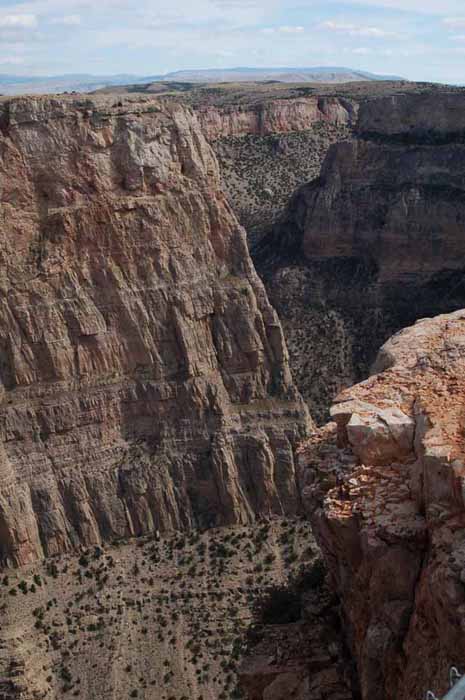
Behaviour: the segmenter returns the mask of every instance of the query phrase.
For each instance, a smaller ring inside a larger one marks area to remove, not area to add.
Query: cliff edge
[[[465,311],[421,321],[393,337],[381,350],[371,378],[340,395],[331,411],[334,422],[312,437],[301,454],[301,480],[305,499],[336,590],[340,597],[348,638],[357,663],[362,697],[371,700],[412,700],[431,689],[439,695],[447,690],[448,670],[453,665],[462,666],[465,653],[462,618],[465,607],[464,569],[465,565],[464,534],[465,518],[464,485],[465,446],[463,432],[465,373]]]

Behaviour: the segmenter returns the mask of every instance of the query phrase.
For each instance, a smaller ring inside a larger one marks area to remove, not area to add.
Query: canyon
[[[5,700],[156,698],[162,700],[309,700],[409,700],[446,689],[449,666],[463,667],[464,652],[460,616],[463,605],[463,392],[465,349],[464,221],[464,90],[447,87],[388,82],[339,86],[178,86],[155,84],[81,95],[0,99],[0,197],[2,213],[0,271],[0,697]]]
[[[465,243],[462,233],[464,216],[463,143],[462,111],[465,98],[459,93],[438,95],[433,92],[423,95],[396,95],[371,99],[360,104],[357,124],[351,138],[330,148],[318,179],[298,191],[281,221],[254,254],[257,267],[265,281],[272,302],[280,315],[291,355],[293,375],[315,418],[323,422],[327,416],[326,408],[339,390],[366,376],[379,348],[393,333],[423,317],[452,311],[465,305],[463,270]],[[328,346],[337,348],[328,358]]]
[[[389,83],[377,89],[361,85],[307,91],[299,97],[289,88],[278,91],[279,101],[265,92],[247,99],[238,91],[232,91],[240,111],[228,102],[219,109],[223,95],[214,95],[209,106],[198,106],[200,97],[192,99],[204,128],[218,155],[224,187],[234,211],[248,232],[252,259],[283,325],[293,377],[315,420],[322,425],[329,418],[328,408],[339,391],[366,377],[380,347],[392,334],[423,317],[449,312],[465,306],[463,266],[465,247],[462,231],[464,217],[463,130],[464,91],[457,88]]]

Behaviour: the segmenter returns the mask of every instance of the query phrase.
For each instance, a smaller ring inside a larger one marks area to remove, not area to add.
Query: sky
[[[410,79],[465,84],[465,0],[313,0],[31,0],[23,2],[0,0],[0,73],[23,75],[54,75],[70,73],[156,75],[182,69],[223,68],[240,66],[277,67],[345,66],[385,74],[394,74]]]

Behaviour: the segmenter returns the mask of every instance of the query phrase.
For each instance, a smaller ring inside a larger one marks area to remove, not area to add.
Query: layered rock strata
[[[255,262],[282,320],[291,355],[291,363],[295,379],[317,418],[324,421],[327,408],[338,391],[365,376],[381,344],[396,331],[425,316],[452,311],[465,305],[464,265],[465,255],[465,182],[462,164],[465,154],[463,116],[465,101],[464,91],[440,94],[432,90],[421,94],[395,94],[364,99],[360,104],[353,138],[331,146],[324,162],[320,177],[297,191],[282,221],[254,252]]]
[[[349,99],[333,96],[315,96],[285,99],[269,99],[253,104],[220,106],[216,105],[198,106],[196,110],[203,131],[208,141],[215,141],[220,138],[234,137],[251,135],[264,136],[309,130],[316,123],[326,123],[338,126],[347,126],[355,121],[358,105]]]
[[[223,187],[233,209],[248,234],[249,245],[252,249],[279,219],[296,189],[319,175],[320,168],[329,147],[332,143],[346,138],[355,122],[358,106],[356,102],[347,98],[332,96],[309,96],[275,99],[269,98],[254,102],[252,92],[245,104],[209,105],[195,105],[202,129],[211,143],[219,160]]]
[[[301,481],[305,501],[330,571],[333,584],[342,601],[347,635],[357,663],[362,695],[366,700],[407,700],[423,697],[429,688],[439,697],[448,690],[448,672],[452,665],[462,668],[465,651],[462,617],[465,610],[465,510],[464,493],[465,459],[463,429],[465,376],[465,311],[421,321],[392,338],[382,349],[374,369],[376,373],[361,384],[341,394],[331,412],[334,422],[315,435],[301,451]]]
[[[251,264],[244,235],[221,191],[217,163],[190,109],[144,97],[115,102],[113,97],[92,99],[18,99],[0,103],[0,190],[2,214],[0,267],[0,561],[19,565],[78,547],[157,530],[250,521],[258,513],[297,512],[299,505],[295,479],[293,447],[308,425],[308,417],[290,377],[287,354],[280,323]]]

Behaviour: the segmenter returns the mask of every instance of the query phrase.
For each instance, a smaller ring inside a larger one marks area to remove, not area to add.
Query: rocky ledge
[[[463,667],[465,644],[463,617],[465,610],[465,509],[464,494],[465,460],[464,420],[465,410],[465,310],[431,319],[423,320],[394,336],[381,350],[371,378],[340,395],[332,411],[333,422],[314,435],[301,450],[301,484],[314,527],[330,571],[333,585],[341,599],[347,633],[358,667],[362,696],[366,700],[410,700],[423,697],[429,688],[439,696],[446,690],[449,666]]]
[[[294,465],[294,445],[307,429],[309,417],[291,380],[281,326],[250,261],[245,238],[222,193],[216,160],[191,109],[152,98],[104,98],[22,98],[0,102],[0,198],[2,210],[0,261],[0,564],[22,564],[79,547],[155,531],[249,522],[258,513],[295,513],[299,508]]]

